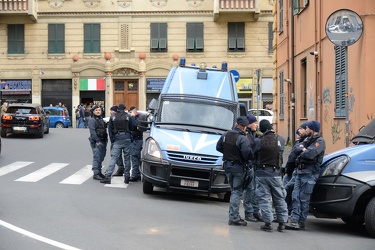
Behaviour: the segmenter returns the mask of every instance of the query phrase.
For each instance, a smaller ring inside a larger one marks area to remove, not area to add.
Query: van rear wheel
[[[153,192],[153,185],[149,182],[144,179],[143,180],[143,193],[148,194],[152,194]]]

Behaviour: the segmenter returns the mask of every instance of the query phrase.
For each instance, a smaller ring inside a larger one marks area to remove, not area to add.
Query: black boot
[[[271,223],[266,223],[260,227],[261,229],[262,230],[268,232],[272,232],[273,230]]]
[[[122,170],[120,169],[118,169],[115,174],[112,175],[115,176],[123,176],[124,172],[123,168]]]
[[[106,184],[111,184],[111,176],[105,176],[105,178],[99,182]]]
[[[277,230],[280,232],[283,232],[285,228],[285,224],[283,223],[279,223],[278,228],[277,226]]]
[[[129,184],[130,177],[129,176],[125,176],[124,181],[125,184]]]
[[[105,178],[103,177],[99,174],[94,174],[93,177],[94,180],[102,180]]]

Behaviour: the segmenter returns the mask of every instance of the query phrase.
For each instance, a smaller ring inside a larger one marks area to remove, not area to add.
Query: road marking
[[[33,163],[34,162],[30,162],[18,161],[13,163],[0,168],[0,176],[2,176],[9,173],[17,170],[27,166]]]
[[[125,184],[124,181],[124,177],[112,177],[111,182],[111,184],[107,184],[103,185],[106,187],[117,188],[127,188],[129,184]]]
[[[67,163],[52,163],[48,165],[47,166],[36,171],[27,175],[16,180],[14,181],[32,182],[36,182],[46,177],[59,170],[68,165],[70,165]]]
[[[79,185],[83,183],[93,176],[92,171],[92,165],[86,165],[86,166],[75,173],[67,178],[60,182],[62,184],[68,184]]]
[[[58,242],[44,237],[33,233],[23,229],[15,226],[4,221],[0,220],[0,225],[5,227],[11,230],[26,236],[37,240],[62,249],[69,250],[79,250],[81,249],[77,248]]]

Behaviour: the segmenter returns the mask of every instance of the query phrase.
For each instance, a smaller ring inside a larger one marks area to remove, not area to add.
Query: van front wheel
[[[143,180],[143,193],[146,194],[152,194],[153,192],[153,185],[149,182],[144,179]]]
[[[373,197],[368,204],[366,208],[365,215],[365,225],[368,232],[372,237],[375,237],[375,197]]]

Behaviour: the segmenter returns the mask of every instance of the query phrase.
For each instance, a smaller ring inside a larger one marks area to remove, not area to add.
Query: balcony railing
[[[0,15],[6,15],[10,17],[14,17],[21,18],[23,17],[36,21],[37,17],[36,5],[37,7],[37,2],[33,0],[0,0]]]
[[[237,21],[247,21],[250,19],[257,20],[260,12],[259,1],[261,0],[214,0],[214,21],[231,21],[229,20]]]

